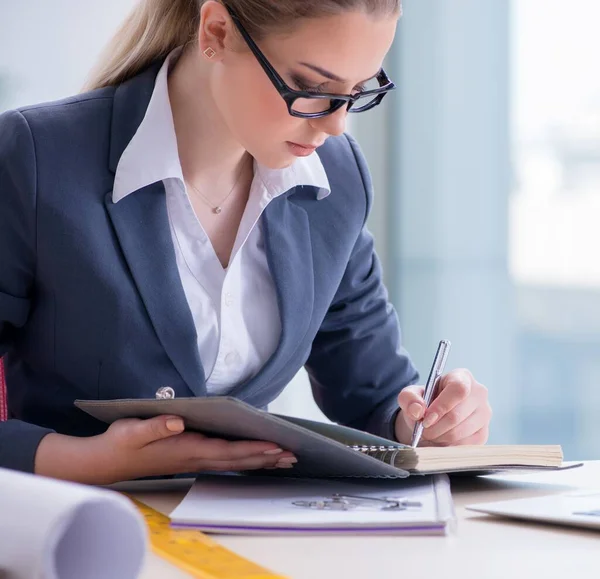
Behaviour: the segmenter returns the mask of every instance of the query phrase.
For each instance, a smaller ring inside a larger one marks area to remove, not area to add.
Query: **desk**
[[[265,537],[215,536],[221,543],[237,553],[266,567],[295,579],[380,579],[394,578],[426,579],[509,579],[532,578],[548,579],[572,577],[579,579],[600,578],[600,532],[499,519],[465,510],[465,505],[480,502],[555,494],[579,488],[600,487],[600,461],[592,461],[577,469],[531,475],[497,475],[488,477],[453,479],[452,488],[458,522],[456,533],[445,537],[371,537],[365,536],[343,537]],[[170,512],[183,497],[192,482],[188,480],[170,482],[171,491],[158,493],[152,490],[155,481],[136,482],[135,496],[164,513]],[[190,577],[152,554],[148,558],[140,579],[184,579]]]

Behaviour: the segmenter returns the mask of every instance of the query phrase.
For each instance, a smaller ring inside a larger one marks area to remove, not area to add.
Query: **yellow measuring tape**
[[[286,579],[281,575],[275,574],[264,568],[230,551],[198,530],[188,529],[175,529],[170,527],[170,521],[168,517],[128,495],[144,517],[148,526],[150,543],[154,552],[158,555],[184,570],[192,576],[199,579]]]

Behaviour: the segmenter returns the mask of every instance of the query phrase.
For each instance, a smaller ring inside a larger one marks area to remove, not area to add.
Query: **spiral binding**
[[[405,447],[392,445],[387,446],[385,445],[352,445],[351,448],[362,453],[375,458],[390,465],[394,465],[395,459],[398,454]]]

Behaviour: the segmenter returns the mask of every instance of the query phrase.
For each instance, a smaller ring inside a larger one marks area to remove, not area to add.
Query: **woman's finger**
[[[428,438],[434,445],[457,445],[461,441],[467,440],[482,429],[488,425],[488,420],[483,408],[477,408],[474,412],[458,425],[437,438]]]
[[[202,460],[198,461],[195,470],[202,471],[234,471],[255,470],[265,468],[291,468],[295,463],[291,461],[280,462],[277,457],[260,456],[253,456],[241,459],[225,461],[213,460]]]
[[[398,396],[398,403],[401,410],[405,416],[409,418],[413,422],[422,418],[425,410],[425,405],[423,397],[424,391],[424,387],[419,385],[415,385],[411,386],[408,386],[402,389]]]
[[[489,426],[485,426],[470,436],[466,438],[457,441],[454,445],[483,445],[487,442],[489,435]]]
[[[471,416],[477,409],[479,405],[479,401],[475,397],[471,396],[457,405],[449,411],[432,426],[423,430],[423,437],[432,441],[438,439],[457,427]]]
[[[118,444],[123,444],[130,447],[136,448],[140,448],[157,441],[176,436],[184,431],[184,422],[179,416],[162,415],[147,419],[143,419],[131,418],[118,420],[109,426],[108,431],[110,437],[114,437]]]
[[[228,441],[223,439],[206,437],[201,434],[193,432],[185,432],[177,436],[147,445],[146,449],[154,453],[165,454],[183,461],[198,461],[202,460],[213,461],[229,461],[254,457],[269,457],[275,460],[294,456],[291,452],[282,450],[275,443],[254,441]]]
[[[178,454],[187,454],[191,458],[199,460],[206,460],[227,461],[241,459],[253,456],[290,456],[291,453],[285,451],[273,443],[257,441],[228,441],[223,439],[207,437],[190,432],[187,432],[180,435],[178,442],[179,447],[177,450]]]
[[[428,428],[434,425],[444,416],[459,404],[468,398],[471,393],[472,383],[473,379],[470,372],[466,370],[455,370],[440,379],[438,386],[438,394],[426,411],[423,423],[424,427]]]

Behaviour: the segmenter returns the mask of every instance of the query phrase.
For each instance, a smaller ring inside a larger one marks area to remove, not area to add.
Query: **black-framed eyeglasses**
[[[234,23],[274,86],[285,101],[290,115],[302,118],[320,118],[331,114],[345,106],[349,112],[358,113],[369,110],[380,104],[386,94],[397,88],[382,68],[373,80],[367,82],[365,89],[351,95],[335,94],[302,90],[295,90],[289,87],[270,63],[246,30],[233,10],[227,6],[228,11]]]

